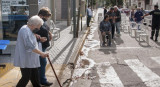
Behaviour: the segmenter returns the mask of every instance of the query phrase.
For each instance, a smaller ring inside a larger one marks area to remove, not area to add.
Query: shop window
[[[29,16],[29,7],[26,3],[26,0],[2,0],[2,18],[3,34],[3,39],[15,40],[17,39],[17,35],[19,30],[22,26],[26,24]]]

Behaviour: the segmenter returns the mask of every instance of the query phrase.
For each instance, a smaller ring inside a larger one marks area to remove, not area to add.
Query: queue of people
[[[48,86],[52,85],[53,83],[47,81],[47,79],[45,75],[45,71],[47,62],[46,57],[49,57],[49,53],[47,53],[45,52],[46,48],[50,46],[49,42],[52,38],[52,35],[50,31],[49,27],[46,23],[46,22],[51,16],[52,15],[50,10],[48,7],[45,7],[41,8],[37,15],[33,16],[28,20],[27,25],[23,25],[19,31],[18,33],[17,42],[15,50],[14,62],[14,66],[19,67],[20,67],[20,69],[22,76],[18,83],[17,83],[16,87],[26,87],[30,79],[33,86],[34,87]],[[43,44],[39,46],[38,46],[40,42],[40,44]],[[40,50],[41,49],[43,50]]]
[[[111,46],[111,42],[110,35],[112,38],[113,39],[115,35],[114,36],[115,32],[115,27],[116,29],[117,34],[120,34],[120,30],[121,16],[121,12],[119,11],[117,6],[113,6],[115,7],[113,9],[112,6],[108,12],[106,12],[106,6],[104,9],[104,19],[100,24],[100,29],[102,37],[102,39],[103,41],[101,46],[105,46],[106,40],[107,39],[108,41],[106,42],[108,42],[107,46]],[[145,16],[152,15],[152,28],[151,35],[150,39],[154,40],[156,43],[158,40],[159,33],[160,23],[160,10],[158,9],[158,5],[155,5],[154,8],[154,10],[148,13],[146,13],[143,9],[142,7],[141,9],[139,8],[138,7],[136,13],[134,9],[133,8],[130,12],[130,16],[129,18],[131,22],[136,22],[138,24],[137,29],[140,30],[140,26],[143,22],[141,21],[143,20]],[[103,37],[107,36],[107,38],[105,38]],[[109,18],[109,21],[106,19]],[[134,26],[133,24],[132,27]]]
[[[103,41],[101,46],[105,46],[106,42],[106,35],[108,40],[107,46],[111,46],[111,39],[114,39],[115,35],[114,36],[115,32],[115,27],[116,29],[116,31],[119,36],[120,34],[120,29],[121,15],[120,11],[119,11],[117,6],[115,6],[111,8],[110,9],[107,13],[106,11],[106,7],[104,10],[104,20],[102,20],[102,22],[100,24],[100,30],[102,35],[102,39]]]
[[[154,8],[154,10],[150,11],[152,12],[147,13],[142,9],[144,8],[139,9],[141,8],[137,8],[137,10],[135,13],[133,8],[132,11],[130,13],[130,21],[134,21],[139,24],[142,24],[142,20],[143,20],[145,16],[152,15],[152,27],[150,28],[152,28],[150,40],[151,38],[153,41],[153,38],[156,43],[158,40],[159,33],[160,23],[160,10],[158,9],[158,5],[155,5]],[[139,27],[138,25],[138,29],[141,29]],[[154,37],[155,35],[155,39]]]

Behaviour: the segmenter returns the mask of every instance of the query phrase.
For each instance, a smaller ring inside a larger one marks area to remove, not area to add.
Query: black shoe
[[[101,47],[105,47],[106,45],[105,44],[101,44]]]
[[[157,42],[158,41],[156,36],[155,38],[155,42]]]
[[[153,40],[153,37],[151,37],[149,38]]]
[[[158,42],[157,38],[156,40],[155,38],[155,42]]]
[[[47,81],[46,83],[40,85],[47,86],[51,86],[53,83]]]

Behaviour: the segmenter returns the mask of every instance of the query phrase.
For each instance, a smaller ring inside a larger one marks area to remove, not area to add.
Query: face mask
[[[47,20],[48,19],[42,18],[45,23]]]
[[[39,31],[39,30],[40,29],[36,28],[31,32],[35,33]]]

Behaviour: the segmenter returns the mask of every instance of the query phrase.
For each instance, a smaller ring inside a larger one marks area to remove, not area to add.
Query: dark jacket
[[[46,48],[50,46],[49,39],[49,32],[50,28],[49,27],[44,20],[44,23],[41,27],[40,29],[36,34],[40,35],[42,37],[46,37],[47,39],[47,41],[42,43],[42,48]]]
[[[116,18],[115,22],[120,22],[121,20],[121,14],[119,10],[115,11],[115,14],[117,18]]]
[[[159,24],[160,26],[160,10],[158,9],[152,11],[148,14],[152,15],[152,25],[158,26]]]
[[[108,10],[104,8],[104,17],[106,15],[107,11]]]
[[[108,10],[107,15],[109,15],[109,17],[115,17],[115,13],[110,11],[109,12]],[[113,19],[109,19],[110,23],[113,24],[114,24],[115,21]]]

